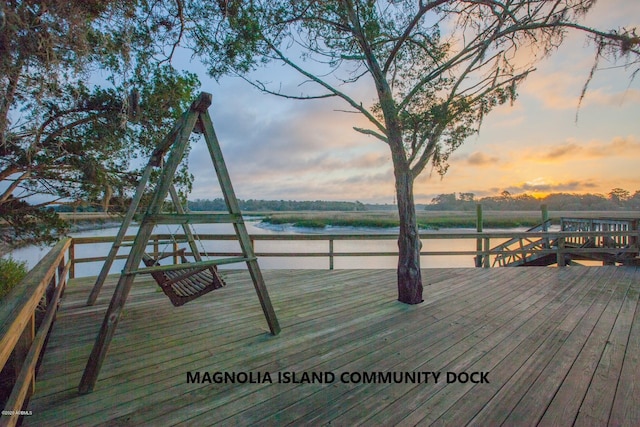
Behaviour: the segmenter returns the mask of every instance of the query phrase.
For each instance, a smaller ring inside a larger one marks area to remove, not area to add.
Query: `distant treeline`
[[[628,191],[620,189],[613,189],[608,195],[594,194],[579,194],[559,193],[551,194],[543,198],[538,198],[527,194],[513,195],[506,191],[497,196],[493,196],[476,199],[475,193],[455,193],[441,194],[432,199],[430,204],[424,205],[420,204],[416,205],[417,209],[423,209],[429,211],[470,211],[475,210],[477,204],[481,204],[486,211],[535,211],[540,209],[540,205],[546,204],[549,210],[564,211],[597,211],[640,210],[640,191],[636,191],[633,195]],[[373,211],[388,210],[395,211],[397,206],[390,204],[364,204],[358,201],[353,202],[339,201],[322,201],[262,200],[238,200],[242,212],[324,211]],[[188,208],[193,211],[226,211],[226,206],[222,197],[211,200],[199,199],[188,201]],[[101,208],[96,206],[63,206],[53,207],[58,212],[102,212]],[[120,212],[125,212],[127,203],[112,204],[109,211],[113,213]]]
[[[555,193],[542,198],[537,198],[529,194],[512,195],[507,191],[503,191],[500,195],[476,199],[474,193],[459,193],[441,194],[431,200],[431,204],[425,206],[426,210],[436,211],[441,210],[474,210],[477,204],[481,204],[485,210],[494,210],[529,211],[539,209],[542,204],[546,204],[549,210],[579,211],[583,210],[604,211],[627,210],[640,210],[640,191],[636,191],[633,195],[624,189],[615,188],[608,195],[594,194],[581,194]]]
[[[238,200],[242,212],[288,211],[363,211],[367,209],[364,204],[358,201],[354,202],[332,201],[312,201],[258,200],[250,199],[248,200]],[[221,197],[213,200],[196,199],[195,201],[188,201],[188,208],[193,211],[224,211],[227,209],[224,201]]]

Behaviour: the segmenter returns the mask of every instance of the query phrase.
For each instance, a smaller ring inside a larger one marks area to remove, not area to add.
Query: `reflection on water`
[[[309,253],[329,251],[329,241],[256,241],[254,250],[258,253],[279,252]],[[321,269],[329,268],[329,257],[298,257],[280,258],[263,256],[258,259],[262,269],[298,269],[302,268]],[[393,256],[376,257],[358,256],[334,258],[334,269],[363,268],[397,268],[397,257]],[[398,250],[396,240],[377,240],[355,241],[334,241],[334,252],[393,252]],[[423,251],[474,251],[476,243],[475,239],[428,239],[429,231],[423,231]],[[472,255],[452,256],[422,256],[421,261],[422,268],[433,268],[474,267],[474,260]],[[288,227],[266,227],[250,220],[246,222],[249,234],[324,234],[316,230],[301,230]],[[26,261],[30,269],[48,252],[49,247],[26,247],[15,251],[11,255],[14,259]],[[203,242],[196,242],[201,251],[217,251],[240,252],[239,244],[235,241]],[[111,246],[110,242],[97,244],[77,246],[76,257],[99,256],[106,256]],[[205,224],[193,226],[196,232],[204,234],[235,234],[231,224]],[[325,233],[355,233],[362,234],[383,233],[396,234],[397,230],[368,229],[364,230],[343,227],[337,228],[326,229]],[[97,275],[102,267],[102,262],[76,264],[76,277]],[[74,237],[114,236],[118,230],[117,226],[72,233]],[[168,234],[182,234],[182,226],[158,226],[153,233]],[[117,273],[123,268],[125,260],[115,260],[110,273]],[[171,242],[160,246],[160,251],[172,251]],[[244,268],[244,264],[230,264],[219,268]],[[131,226],[127,234],[135,235],[137,227]],[[118,254],[126,254],[129,248],[122,248]],[[497,240],[491,242],[493,246],[502,242]],[[473,230],[458,230],[463,234]],[[518,228],[512,231],[524,231]]]

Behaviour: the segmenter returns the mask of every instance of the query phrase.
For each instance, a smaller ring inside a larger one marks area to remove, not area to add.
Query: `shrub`
[[[24,278],[27,273],[27,267],[26,262],[17,261],[10,257],[8,258],[0,258],[0,301],[14,287]]]

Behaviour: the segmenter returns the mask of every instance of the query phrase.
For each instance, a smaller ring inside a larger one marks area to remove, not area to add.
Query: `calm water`
[[[271,241],[256,241],[255,252],[328,252],[328,241]],[[329,257],[302,257],[288,258],[260,257],[259,262],[262,269],[298,269],[302,268],[325,269],[329,267]],[[395,268],[397,264],[397,257],[335,257],[333,267],[337,269],[360,268]],[[380,241],[335,241],[334,252],[376,252],[397,250],[396,240],[382,240]],[[475,251],[475,239],[423,239],[423,251]],[[473,256],[423,256],[420,264],[425,268],[452,267],[474,267]],[[291,227],[267,227],[260,225],[257,220],[247,220],[246,223],[249,234],[323,234],[317,231],[296,229]],[[26,261],[30,269],[48,252],[49,248],[26,247],[15,251],[10,255],[17,260]],[[107,255],[112,244],[99,244],[76,246],[76,256],[81,257]],[[197,244],[201,250],[216,251],[240,251],[239,245],[233,241],[203,242]],[[195,225],[195,231],[204,234],[234,234],[233,227],[228,224]],[[381,233],[397,234],[397,230],[359,229],[343,227],[327,228],[326,233],[364,234]],[[75,237],[114,236],[118,231],[117,226],[100,229],[71,233]],[[102,263],[84,263],[76,265],[76,277],[98,275]],[[182,228],[178,226],[158,226],[154,233],[167,234],[181,234]],[[124,260],[118,260],[112,265],[111,272],[115,273],[121,270],[124,265]],[[244,264],[231,264],[220,268],[242,268]],[[135,235],[138,227],[130,227],[127,235]],[[160,246],[160,251],[171,251],[171,245]],[[461,233],[474,232],[471,230],[456,230]],[[126,248],[122,248],[119,254],[126,254]],[[428,236],[428,231],[422,233],[423,237]],[[491,246],[501,243],[492,241]]]

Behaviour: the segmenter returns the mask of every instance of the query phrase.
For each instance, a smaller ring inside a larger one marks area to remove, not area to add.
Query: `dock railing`
[[[561,231],[568,231],[585,232],[596,231],[637,231],[640,220],[636,219],[587,218],[561,218]],[[638,245],[637,235],[624,235],[615,236],[614,240],[608,239],[606,235],[600,235],[602,240],[599,242],[582,235],[565,242],[577,246],[584,246],[591,244],[598,246],[615,245],[619,247],[634,246]]]
[[[0,301],[0,370],[4,370],[3,375],[4,380],[3,389],[11,390],[5,402],[0,419],[0,426],[12,426],[17,424],[21,416],[29,414],[25,409],[30,397],[34,392],[37,367],[45,348],[50,329],[54,321],[60,299],[67,283],[68,272],[73,261],[66,256],[72,242],[72,238],[64,238],[31,270],[27,274],[23,280]]]
[[[507,256],[520,257],[532,254],[555,254],[559,265],[565,266],[565,258],[570,253],[576,255],[585,255],[605,252],[617,256],[627,254],[634,258],[638,252],[639,230],[601,230],[589,232],[538,231],[470,232],[457,233],[445,232],[429,232],[421,234],[421,241],[471,239],[469,250],[421,250],[421,256],[451,256],[480,257],[482,267],[488,268],[494,265],[497,256]],[[255,234],[250,236],[258,257],[296,258],[301,257],[320,257],[328,259],[328,269],[334,269],[336,259],[343,257],[377,257],[398,256],[397,250],[361,251],[344,251],[336,250],[336,243],[342,241],[362,242],[371,241],[398,240],[398,236],[393,234]],[[113,237],[84,237],[74,239],[70,252],[72,257],[71,277],[75,276],[75,264],[104,261],[107,256],[76,257],[75,252],[84,252],[77,246],[113,242]],[[154,254],[176,251],[179,247],[186,247],[184,235],[157,234],[152,236],[148,248],[149,253]],[[282,251],[266,251],[260,249],[260,242],[326,242],[325,249],[309,251],[286,250]],[[609,238],[616,242],[636,242],[625,246],[616,244],[608,248],[570,248],[564,243],[586,238],[599,239]],[[517,248],[506,248],[500,244],[513,239],[543,239],[550,242],[555,242],[555,245],[533,246]],[[202,243],[218,241],[222,242],[236,240],[235,235],[217,234],[200,234],[195,237]],[[241,251],[210,251],[203,248],[200,252],[203,257],[222,257],[241,256]],[[126,246],[135,236],[127,236],[122,246]],[[123,251],[115,259],[127,259],[127,254]],[[480,238],[483,242],[480,249],[476,248],[475,244]],[[186,256],[193,255],[187,251]]]

